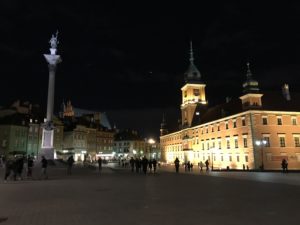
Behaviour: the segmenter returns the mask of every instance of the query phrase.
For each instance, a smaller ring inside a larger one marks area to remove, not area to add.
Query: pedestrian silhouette
[[[175,161],[174,161],[176,172],[177,173],[179,173],[179,164],[180,162],[178,158],[176,157]]]
[[[210,170],[209,169],[209,163],[208,158],[205,162],[206,167],[206,171]]]
[[[70,155],[67,161],[68,166],[67,169],[67,174],[70,175],[72,174],[72,168],[74,163],[74,159],[72,154],[71,157]]]
[[[99,174],[102,170],[102,159],[100,156],[97,161],[98,163],[98,168]]]

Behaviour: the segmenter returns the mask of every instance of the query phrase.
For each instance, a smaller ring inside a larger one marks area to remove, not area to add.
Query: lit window
[[[226,143],[227,149],[230,149],[230,140],[228,139],[227,138]]]
[[[300,140],[299,136],[294,136],[294,139],[295,147],[300,147]]]
[[[243,137],[243,141],[244,147],[245,148],[249,147],[247,145],[247,137]]]
[[[238,148],[238,139],[236,138],[234,139],[235,147],[236,148]]]
[[[269,136],[264,136],[263,139],[264,141],[265,139],[266,143],[264,146],[266,147],[270,147],[270,140]]]
[[[221,140],[219,138],[218,143],[218,148],[221,149]]]
[[[296,117],[292,117],[292,125],[297,125],[297,121]]]
[[[285,137],[281,136],[280,138],[279,136],[280,147],[285,147]]]

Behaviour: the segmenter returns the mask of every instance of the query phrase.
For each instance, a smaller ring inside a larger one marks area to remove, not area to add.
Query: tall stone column
[[[43,125],[43,130],[42,141],[41,152],[40,156],[45,156],[46,159],[54,159],[54,149],[53,145],[54,133],[53,116],[54,106],[55,81],[55,75],[58,62],[59,63],[62,61],[60,55],[56,54],[58,42],[57,35],[58,37],[58,33],[57,31],[56,36],[52,35],[52,37],[49,42],[51,46],[50,50],[50,54],[44,54],[45,59],[48,63],[49,71],[48,96],[47,101],[47,111],[46,120],[44,124]]]

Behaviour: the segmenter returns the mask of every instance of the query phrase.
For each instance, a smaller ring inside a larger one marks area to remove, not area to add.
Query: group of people
[[[24,170],[26,170],[26,175],[27,179],[32,179],[34,163],[34,158],[30,155],[26,157],[22,155],[8,155],[10,156],[0,158],[5,170],[4,180],[5,182],[11,177],[13,181],[19,180],[23,180],[24,178]],[[42,163],[42,168],[41,177],[48,178],[47,171],[47,163],[48,163],[44,156],[43,158],[42,156],[41,165]]]
[[[131,169],[132,172],[136,171],[138,173],[142,170],[144,174],[148,174],[147,173],[149,169],[149,173],[156,173],[157,167],[157,161],[156,159],[152,159],[148,160],[145,156],[142,158],[135,157],[137,158],[130,157],[132,158],[129,161],[129,162]]]
[[[199,169],[200,167],[200,171],[203,171],[203,169],[205,163],[206,171],[209,171],[209,160],[206,160],[204,164],[203,163],[201,160],[198,164]],[[192,171],[193,169],[193,164],[189,161],[183,164],[185,168],[185,171]],[[174,162],[175,168],[176,173],[179,173],[180,161],[178,158],[177,156]]]

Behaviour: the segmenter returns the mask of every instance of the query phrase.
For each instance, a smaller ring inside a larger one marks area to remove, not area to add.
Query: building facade
[[[182,123],[176,132],[168,133],[165,121],[162,122],[160,131],[161,135],[160,139],[162,154],[162,160],[171,163],[177,158],[182,162],[189,161],[197,165],[199,162],[209,160],[210,166],[216,169],[263,169],[276,170],[281,169],[281,161],[285,158],[288,162],[289,169],[300,169],[300,103],[298,94],[290,95],[288,85],[285,84],[282,89],[282,93],[261,92],[258,83],[253,77],[248,63],[246,79],[243,85],[243,92],[240,98],[229,100],[225,103],[212,107],[208,107],[205,95],[205,85],[202,80],[200,72],[193,63],[193,53],[191,47],[190,66],[185,75],[185,83],[182,89],[182,98],[181,111]]]

